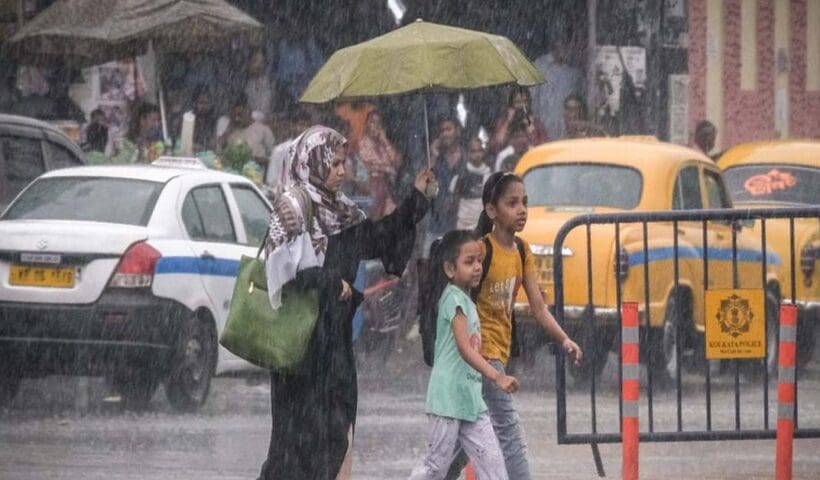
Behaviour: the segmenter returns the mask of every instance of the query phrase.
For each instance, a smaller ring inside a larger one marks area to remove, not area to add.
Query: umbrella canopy
[[[543,77],[521,51],[507,38],[486,33],[425,22],[418,20],[408,25],[376,38],[335,52],[315,76],[302,96],[301,101],[311,103],[323,103],[335,100],[354,100],[358,98],[401,94],[419,91],[454,91],[514,83],[528,87],[544,82]]]
[[[207,51],[222,42],[230,35],[253,32],[263,28],[256,20],[223,0],[59,0],[29,22],[8,41],[7,49],[21,60],[29,58],[61,58],[79,65],[96,64],[145,52],[150,41],[157,49],[166,52]]]

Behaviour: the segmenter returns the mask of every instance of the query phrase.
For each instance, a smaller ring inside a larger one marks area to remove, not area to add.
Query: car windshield
[[[580,163],[576,164],[554,164],[537,167],[528,171],[523,178],[528,196],[529,205],[553,208],[576,207],[609,207],[627,210],[635,208],[639,204],[642,188],[642,178],[640,173],[632,168],[613,165]]]
[[[732,198],[735,203],[765,203],[811,205],[820,204],[820,191],[817,187],[820,183],[820,168],[780,164],[767,164],[765,165],[746,165],[733,167],[726,170],[724,176]]]
[[[102,222],[143,226],[147,224],[163,184],[158,182],[102,177],[57,177],[37,180],[11,205],[3,217],[4,220],[36,219],[41,220],[69,220]]]

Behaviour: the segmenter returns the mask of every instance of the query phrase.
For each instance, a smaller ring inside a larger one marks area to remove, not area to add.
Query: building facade
[[[689,0],[689,35],[688,68],[690,90],[688,110],[690,136],[699,120],[707,119],[717,126],[718,136],[716,148],[722,150],[747,141],[781,138],[820,138],[820,0]]]

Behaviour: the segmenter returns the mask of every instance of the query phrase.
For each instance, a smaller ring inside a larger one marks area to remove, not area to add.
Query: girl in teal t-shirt
[[[504,480],[508,478],[502,453],[482,396],[482,374],[507,393],[514,393],[518,388],[517,380],[496,370],[482,357],[480,325],[475,304],[467,293],[481,282],[482,262],[480,245],[472,232],[454,231],[445,235],[439,247],[442,264],[438,267],[440,284],[445,285],[438,304],[434,365],[431,373],[426,402],[429,426],[427,455],[411,474],[410,480],[443,479],[458,451],[456,447],[460,443],[469,457],[478,478],[489,480]]]

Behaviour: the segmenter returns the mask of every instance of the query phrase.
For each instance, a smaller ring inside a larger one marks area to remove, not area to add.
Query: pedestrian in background
[[[497,161],[495,171],[500,172],[513,172],[522,156],[532,147],[531,130],[528,126],[526,118],[521,118],[513,123],[510,129],[510,135],[509,146],[497,156]]]
[[[453,195],[449,187],[454,177],[463,171],[466,160],[466,153],[461,143],[461,126],[456,119],[450,116],[442,116],[438,122],[438,133],[430,148],[432,167],[438,186],[437,196],[433,199],[432,208],[428,229],[423,246],[422,256],[426,256],[433,241],[449,231],[455,229],[457,217],[457,213]]]
[[[583,99],[579,96],[574,94],[567,97],[563,102],[564,108],[564,121],[566,132],[565,138],[570,139],[596,137],[607,136],[604,129],[588,120],[586,105]]]
[[[695,130],[694,139],[695,146],[702,151],[704,155],[709,156],[713,161],[720,157],[720,153],[709,155],[714,151],[716,139],[717,130],[714,124],[707,120],[703,120],[698,123]]]
[[[367,116],[364,134],[359,143],[358,158],[367,169],[369,176],[369,190],[372,201],[369,214],[376,221],[395,210],[396,205],[393,198],[393,192],[397,178],[397,174],[402,162],[401,156],[387,137],[382,121],[381,113],[377,110],[371,110]]]
[[[565,119],[563,115],[563,107],[564,99],[571,95],[582,93],[582,79],[579,69],[569,64],[570,50],[570,42],[567,35],[556,35],[551,41],[551,47],[549,52],[535,60],[534,65],[544,76],[546,82],[533,88],[533,106],[536,117],[540,119],[553,140],[567,138]]]
[[[453,178],[450,188],[456,202],[457,214],[456,228],[460,230],[474,230],[483,207],[481,199],[484,184],[493,172],[485,162],[486,153],[482,140],[474,136],[467,144],[467,155],[468,161],[462,171]]]
[[[503,456],[489,416],[487,406],[482,397],[482,376],[508,394],[518,391],[518,381],[513,377],[498,371],[482,356],[481,329],[475,303],[470,298],[471,290],[479,286],[482,276],[482,258],[480,245],[472,231],[456,230],[446,234],[439,245],[440,261],[434,268],[434,298],[438,298],[434,362],[429,381],[426,402],[428,418],[428,448],[425,457],[411,473],[410,480],[437,480],[444,479],[460,445],[472,462],[478,478],[492,480],[504,480],[508,478]]]
[[[490,153],[496,155],[508,147],[511,135],[511,127],[515,124],[524,123],[529,131],[533,144],[540,144],[549,140],[547,129],[539,119],[532,114],[532,100],[529,90],[525,87],[514,85],[509,95],[508,106],[505,112],[497,118],[493,126],[493,131],[488,148]]]

